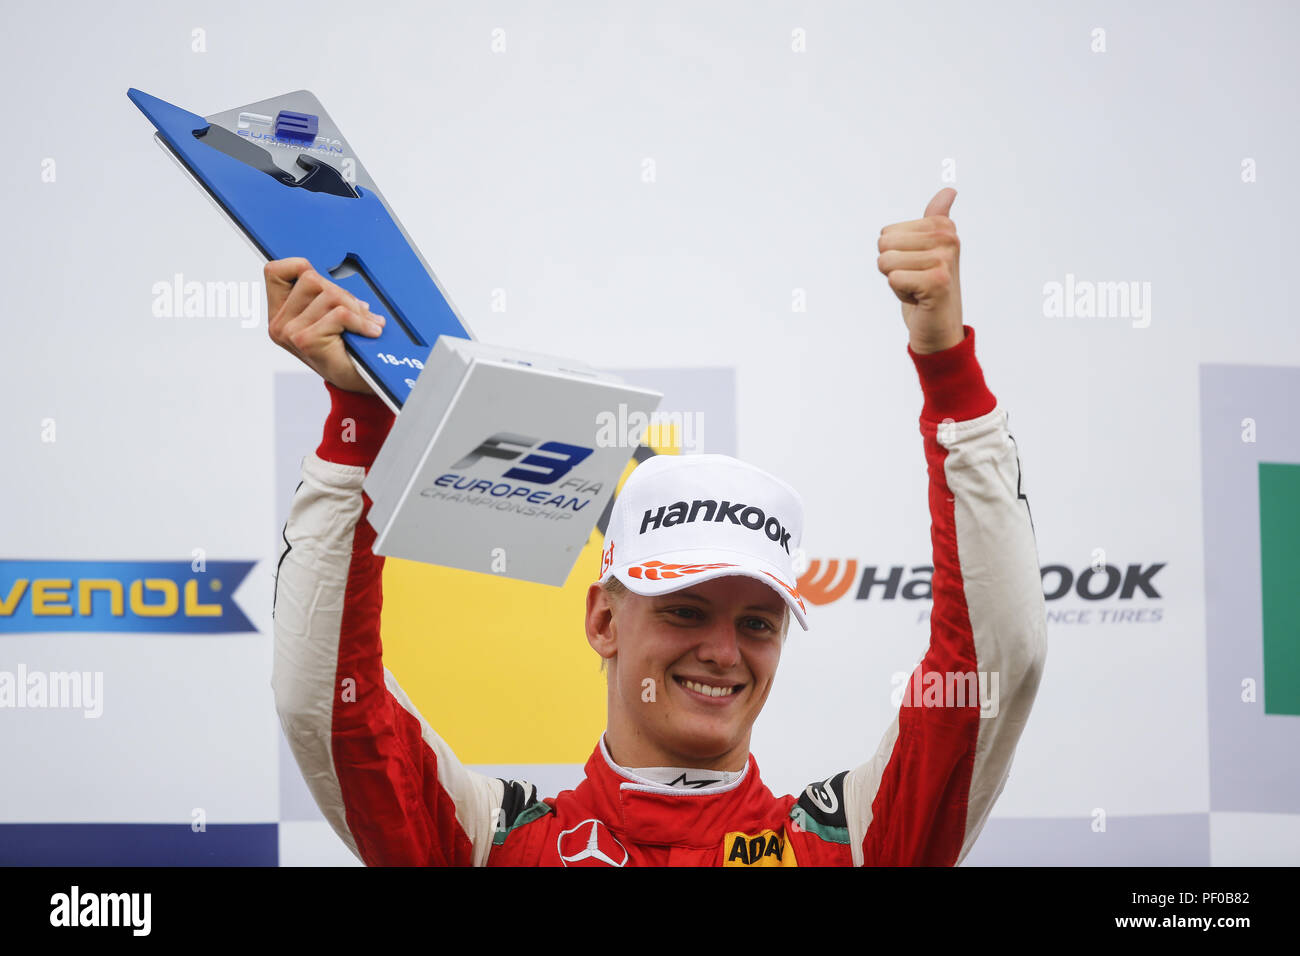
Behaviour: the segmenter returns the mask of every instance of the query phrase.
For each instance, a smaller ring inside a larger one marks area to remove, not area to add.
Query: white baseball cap
[[[598,584],[615,576],[630,592],[645,596],[662,595],[723,576],[742,575],[768,584],[782,597],[803,629],[808,630],[805,604],[798,590],[792,559],[802,539],[803,501],[794,489],[768,472],[729,456],[714,454],[655,455],[634,468],[614,502],[607,529]]]

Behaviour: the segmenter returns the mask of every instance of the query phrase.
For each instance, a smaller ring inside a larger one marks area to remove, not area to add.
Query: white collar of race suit
[[[630,782],[620,786],[638,789],[684,791],[696,793],[718,793],[734,789],[748,772],[750,762],[740,771],[718,771],[676,767],[624,768],[611,758],[603,734],[600,740],[600,751],[608,767]]]

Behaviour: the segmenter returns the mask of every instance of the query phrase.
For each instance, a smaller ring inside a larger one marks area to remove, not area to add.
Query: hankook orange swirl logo
[[[844,574],[840,575],[841,560],[831,559],[824,562],[819,559],[810,559],[808,568],[797,580],[799,592],[815,605],[824,605],[834,602],[846,594],[856,577],[858,568],[857,559],[846,559]]]

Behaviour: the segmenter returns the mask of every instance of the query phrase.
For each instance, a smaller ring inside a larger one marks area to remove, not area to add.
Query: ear
[[[589,588],[587,593],[585,626],[588,641],[594,650],[605,660],[613,659],[617,651],[617,631],[614,621],[614,609],[607,592],[599,584],[593,583]]]

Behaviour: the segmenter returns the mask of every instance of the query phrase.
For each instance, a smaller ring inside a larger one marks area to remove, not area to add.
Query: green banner
[[[1300,464],[1260,462],[1259,469],[1263,658],[1264,669],[1263,690],[1266,714],[1300,715]]]

